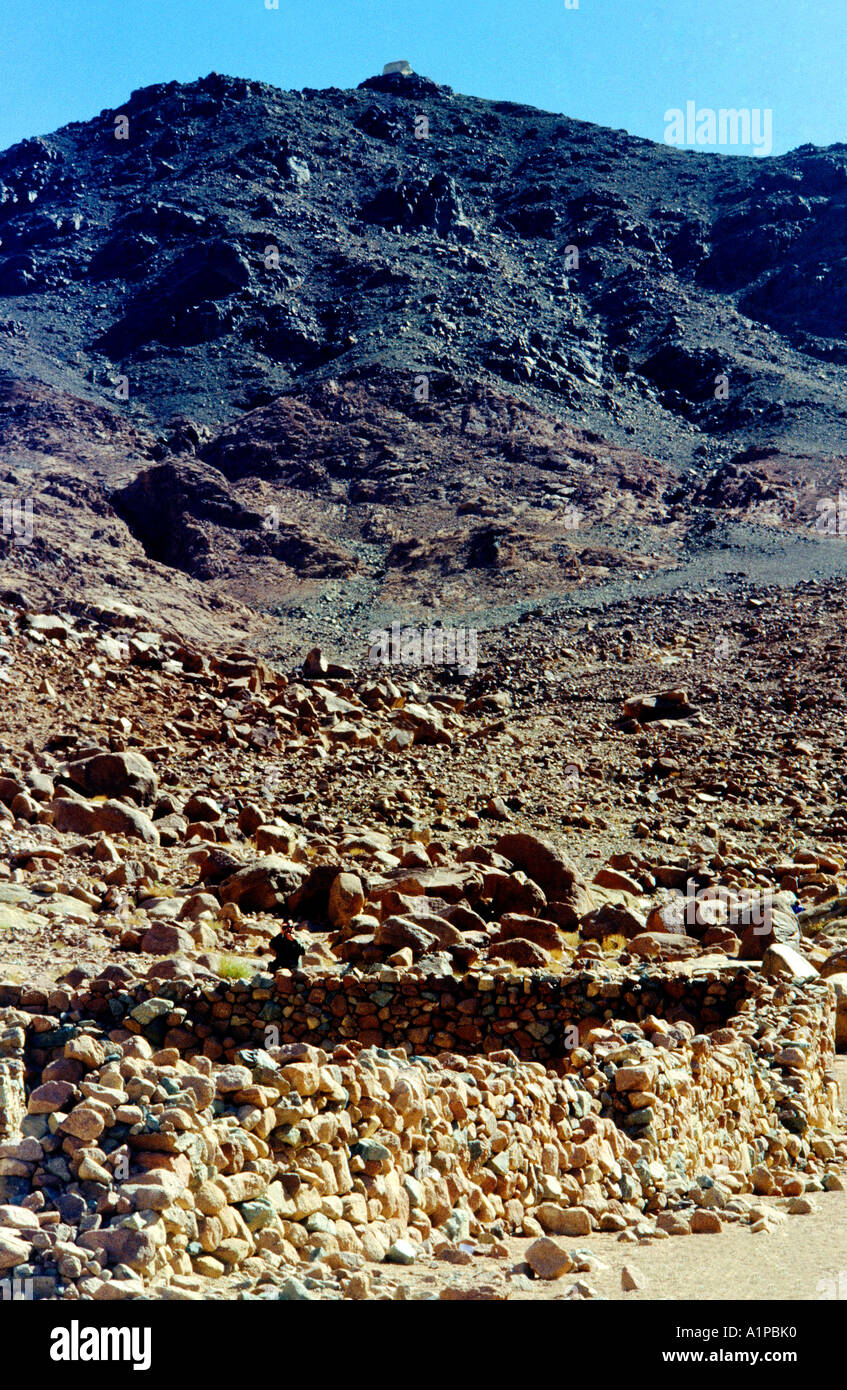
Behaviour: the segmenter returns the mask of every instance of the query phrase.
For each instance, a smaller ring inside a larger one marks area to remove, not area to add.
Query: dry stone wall
[[[751,1191],[800,1191],[811,1173],[825,1184],[836,1154],[837,1090],[832,1076],[834,997],[826,983],[767,982],[746,972],[734,978],[651,976],[605,980],[588,972],[582,977],[504,977],[487,990],[471,979],[395,981],[390,999],[404,999],[409,1034],[431,1016],[423,1053],[350,1039],[317,1045],[289,1035],[266,1046],[268,1027],[324,1037],[322,1019],[334,1018],[338,1032],[363,1000],[387,1042],[391,1033],[367,977],[325,980],[284,974],[202,991],[179,982],[94,981],[82,994],[2,986],[0,1012],[0,1111],[0,1270],[32,1281],[37,1296],[127,1297],[156,1282],[189,1289],[195,1280],[320,1262],[355,1297],[367,1260],[407,1259],[417,1246],[450,1247],[467,1235],[493,1243],[507,1233],[585,1235],[592,1229],[623,1230],[649,1217],[684,1222]],[[542,1059],[521,1059],[501,1044],[519,1031],[534,1041]],[[488,1031],[465,1042],[472,1056],[438,1048],[441,1034],[457,1040],[466,1026]],[[581,1020],[576,1044],[549,1056],[567,1017]],[[528,1029],[533,1020],[545,1028],[537,1040]],[[517,1017],[520,1030],[496,1029]]]
[[[507,1047],[523,1060],[555,1064],[574,1047],[574,1025],[582,1031],[611,1018],[636,1020],[652,1015],[710,1030],[727,1022],[746,998],[766,997],[770,986],[750,971],[708,971],[690,978],[660,970],[632,975],[592,970],[560,975],[537,972],[467,975],[418,975],[385,966],[372,975],[286,971],[200,985],[178,980],[148,980],[126,984],[105,974],[76,993],[61,989],[50,992],[0,984],[0,1002],[37,1010],[63,1010],[142,1032],[157,1043],[184,1051],[203,1050],[215,1060],[248,1043],[307,1041],[319,1047],[354,1040],[367,1046],[406,1047],[413,1052],[491,1052]]]

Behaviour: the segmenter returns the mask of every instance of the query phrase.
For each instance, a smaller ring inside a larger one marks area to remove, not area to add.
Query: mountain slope
[[[447,605],[540,597],[630,571],[665,569],[715,531],[715,511],[815,540],[816,498],[838,488],[847,444],[844,266],[847,147],[804,148],[772,160],[693,154],[522,106],[461,96],[423,77],[374,77],[354,91],[282,92],[260,83],[217,75],[138,90],[122,107],[0,154],[0,447],[11,468],[0,492],[41,496],[41,516],[53,505],[32,478],[57,470],[95,490],[60,525],[81,534],[76,570],[103,559],[87,508],[107,509],[112,549],[128,561],[114,582],[137,593],[137,553],[160,579],[224,604],[282,611],[327,594],[343,636],[354,618],[402,601],[427,607],[446,592]],[[38,552],[6,538],[3,545],[23,583]]]

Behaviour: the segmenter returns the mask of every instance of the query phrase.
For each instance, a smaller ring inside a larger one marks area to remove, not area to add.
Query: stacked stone
[[[616,1018],[644,1019],[655,1013],[710,1029],[727,1023],[747,998],[766,999],[773,986],[753,973],[739,972],[728,978],[716,970],[685,978],[660,969],[633,977],[611,966],[560,975],[542,972],[469,974],[464,976],[413,973],[384,967],[371,974],[278,971],[276,975],[258,973],[250,979],[200,985],[178,980],[141,981],[131,986],[100,977],[72,997],[65,992],[69,1017],[116,1021],[157,1043],[188,1052],[203,1048],[213,1059],[234,1054],[246,1042],[265,1043],[271,1026],[278,1041],[302,1041],[329,1047],[348,1039],[375,1046],[406,1046],[417,1052],[489,1053],[507,1047],[526,1061],[556,1062],[571,1048],[573,1027]],[[59,1007],[55,994],[0,983],[0,1003],[37,1010]]]
[[[0,1004],[25,1008],[33,1013],[61,1011],[68,1020],[89,1018],[141,1032],[157,1046],[175,1047],[182,1052],[204,1051],[214,1059],[230,1056],[247,1043],[303,1041],[329,1047],[348,1039],[375,1046],[406,1046],[415,1052],[491,1053],[506,1046],[524,1060],[555,1063],[574,1046],[574,1024],[583,1031],[612,1019],[646,1020],[653,1016],[708,1031],[732,1025],[752,1007],[758,1017],[775,1007],[773,1027],[780,1028],[778,999],[790,999],[797,985],[774,983],[754,972],[738,971],[729,976],[715,970],[685,977],[661,968],[631,976],[611,966],[560,975],[536,972],[516,974],[423,975],[383,968],[371,975],[280,971],[274,976],[257,972],[251,979],[200,985],[180,980],[147,980],[126,984],[101,976],[73,995],[67,990],[46,991],[0,983]],[[810,981],[803,998],[830,997],[829,986]]]
[[[793,1182],[796,1167],[809,1163],[839,1121],[838,1090],[831,1069],[834,1051],[831,994],[819,986],[807,988],[786,984],[750,1000],[729,1027],[698,1035],[691,1024],[650,1017],[640,1025],[629,1022],[593,1029],[567,1059],[588,1091],[599,1098],[603,1113],[637,1144],[650,1173],[640,1169],[649,1206],[660,1205],[658,1193],[679,1190],[681,1179],[723,1168],[738,1175],[741,1190],[751,1190],[754,1170],[763,1166]]]
[[[26,1112],[26,1101],[24,1071],[24,1053],[26,1038],[26,1030],[11,1023],[0,1028],[0,1141],[19,1133],[21,1123]]]
[[[17,1186],[0,1210],[0,1265],[49,1296],[65,1285],[91,1297],[117,1296],[111,1285],[189,1276],[217,1277],[258,1258],[262,1267],[344,1256],[351,1270],[366,1259],[384,1259],[398,1239],[421,1243],[440,1230],[442,1241],[497,1225],[517,1230],[540,1201],[563,1195],[555,1176],[594,1103],[572,1078],[555,1078],[538,1064],[522,1065],[509,1053],[497,1059],[408,1059],[405,1054],[339,1047],[333,1055],[300,1045],[242,1051],[237,1062],[216,1067],[203,1055],[187,1062],[174,1048],[155,1052],[143,1037],[124,1034],[121,1040],[79,1031],[57,1047],[30,1094],[21,1133],[0,1146],[0,1161]],[[33,1032],[44,1020],[6,1010],[6,1026],[40,1040],[57,1030]]]
[[[791,1196],[835,1158],[836,1097],[830,1073],[833,1001],[826,984],[781,983],[758,990],[729,1026],[704,1035],[656,1016],[594,1025],[560,1064],[561,1074],[503,1051],[468,1058],[452,1052],[429,1058],[352,1043],[326,1050],[302,1043],[240,1048],[231,1061],[154,1044],[140,1030],[170,1034],[191,1019],[172,999],[131,1001],[126,1027],[106,1029],[26,1010],[1,1009],[0,1051],[21,1076],[24,1056],[29,1070],[25,1117],[22,1086],[14,1086],[3,1119],[8,1136],[0,1146],[0,1266],[46,1295],[123,1297],[143,1283],[221,1277],[237,1268],[258,1273],[318,1260],[353,1275],[364,1261],[391,1258],[391,1251],[507,1232],[584,1234],[595,1226],[619,1230],[681,1198],[703,1204],[700,1180],[708,1167],[725,1173],[729,1192],[776,1190]]]

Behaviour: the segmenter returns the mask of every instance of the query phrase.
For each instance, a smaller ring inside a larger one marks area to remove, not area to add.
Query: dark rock
[[[158,779],[154,768],[147,758],[134,750],[120,753],[103,753],[68,764],[67,777],[78,787],[90,795],[103,795],[119,797],[128,797],[140,805],[147,805],[153,801],[157,793]]]
[[[278,912],[287,906],[287,900],[300,887],[308,872],[305,867],[279,856],[270,855],[242,868],[221,883],[218,891],[221,901],[237,903],[244,912]]]

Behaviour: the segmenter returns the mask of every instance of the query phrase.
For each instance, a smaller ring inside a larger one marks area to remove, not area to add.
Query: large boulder
[[[680,935],[694,934],[692,928],[701,925],[699,919],[698,904],[693,900],[678,894],[653,906],[648,913],[645,930]],[[723,912],[724,922],[727,914]],[[709,922],[709,927],[716,922]]]
[[[160,845],[159,831],[150,818],[137,808],[118,800],[108,800],[95,808],[95,827],[97,831],[109,834],[121,834],[129,838],[139,839],[150,845]]]
[[[829,955],[824,963],[821,965],[819,973],[824,978],[847,973],[847,947],[840,947]]]
[[[329,906],[330,896],[334,882],[344,871],[342,865],[336,862],[312,865],[307,871],[301,885],[289,900],[288,907],[293,917],[323,923],[329,920]]]
[[[268,855],[240,869],[222,882],[218,889],[221,903],[234,902],[245,912],[279,912],[286,908],[288,899],[302,885],[307,873],[307,868],[281,856]]]
[[[143,953],[162,956],[169,956],[177,953],[190,954],[194,949],[195,942],[187,931],[173,923],[162,921],[156,921],[150,926],[141,939],[140,948]]]
[[[460,946],[464,943],[463,932],[442,913],[438,911],[434,901],[423,898],[411,899],[411,905],[407,912],[394,914],[398,920],[411,921],[415,927],[420,928],[434,936],[440,949],[449,949],[455,946]],[[385,920],[390,920],[391,914]]]
[[[646,959],[670,960],[687,958],[698,953],[700,945],[695,938],[677,933],[667,933],[653,931],[641,933],[628,941],[627,949],[630,954]]]
[[[519,939],[529,940],[547,951],[559,950],[563,943],[560,935],[560,931],[556,924],[543,918],[537,918],[517,913],[507,913],[502,917],[495,941],[498,944],[502,942]]]
[[[526,1250],[524,1258],[537,1277],[546,1280],[556,1280],[575,1269],[575,1262],[571,1254],[548,1236],[543,1236],[534,1241]]]
[[[628,940],[637,936],[646,931],[645,917],[634,908],[618,903],[606,903],[589,912],[579,920],[579,929],[582,940],[601,940],[608,935],[620,935]]]
[[[138,839],[149,845],[160,845],[159,829],[146,814],[137,807],[118,800],[111,799],[101,803],[91,803],[76,796],[68,797],[58,797],[51,803],[52,825],[61,832],[87,836],[102,832],[109,834],[120,834],[132,839]]]
[[[589,1235],[593,1228],[592,1215],[583,1207],[566,1207],[552,1201],[548,1201],[541,1204],[536,1208],[535,1217],[546,1231],[555,1235],[561,1235],[573,1238]]]
[[[98,807],[78,797],[57,797],[51,805],[52,823],[55,829],[61,832],[81,835],[85,836],[96,833],[96,815]]]
[[[375,945],[393,952],[408,947],[416,958],[435,949],[438,945],[437,936],[413,920],[398,916],[390,916],[378,925],[374,932],[373,940]]]
[[[657,693],[633,695],[625,700],[623,706],[623,715],[625,719],[634,719],[643,724],[658,720],[676,720],[690,718],[698,713],[698,709],[690,704],[685,689],[678,688]]]
[[[338,929],[346,927],[363,909],[365,900],[363,887],[358,875],[343,871],[335,877],[331,886],[328,904],[328,914],[331,924]]]
[[[490,946],[488,954],[490,958],[505,960],[517,966],[543,968],[549,965],[549,958],[547,952],[540,946],[525,938],[515,938],[510,940],[495,942]]]
[[[502,835],[495,846],[495,852],[503,856],[541,887],[548,899],[567,900],[576,884],[582,882],[576,865],[561,851],[548,841],[524,832],[513,832]]]
[[[762,960],[762,974],[769,977],[802,980],[818,978],[818,971],[801,953],[788,944],[779,943],[770,946],[765,950]]]
[[[512,874],[494,871],[486,877],[491,883],[492,911],[494,916],[499,918],[508,913],[518,913],[533,915],[541,911],[547,902],[541,887],[520,870]]]
[[[741,945],[739,955],[742,960],[762,959],[765,953],[770,947],[778,945],[798,945],[802,938],[797,920],[793,913],[780,905],[760,904],[755,915],[759,919],[740,926]],[[739,925],[734,929],[739,932]]]
[[[594,908],[595,902],[587,886],[583,882],[578,880],[567,894],[557,899],[548,901],[544,909],[544,915],[566,931],[574,931],[582,918]]]
[[[8,1230],[0,1230],[0,1269],[4,1270],[12,1268],[16,1265],[26,1263],[29,1257],[32,1243],[20,1232]]]
[[[101,1228],[95,1231],[85,1231],[79,1235],[77,1242],[82,1248],[92,1250],[102,1263],[122,1264],[140,1272],[148,1269],[157,1252],[157,1245],[153,1235],[147,1231],[122,1226]]]
[[[118,753],[100,753],[71,763],[67,766],[66,774],[72,783],[91,796],[128,797],[139,805],[149,804],[157,794],[158,780],[154,767],[144,755],[132,750]]]

